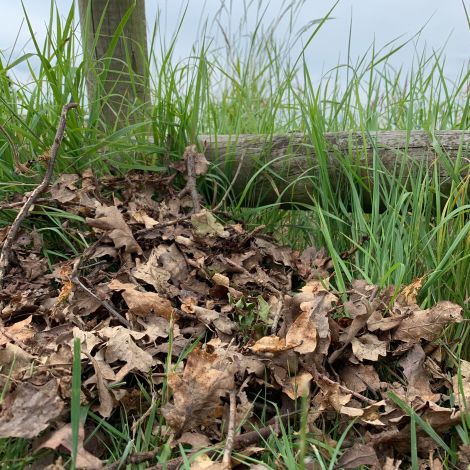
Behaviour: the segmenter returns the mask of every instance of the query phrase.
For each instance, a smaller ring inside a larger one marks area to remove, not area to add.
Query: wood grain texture
[[[469,176],[470,160],[470,131],[451,130],[447,131],[436,131],[432,136],[424,131],[372,131],[368,134],[357,132],[325,133],[320,142],[312,142],[305,135],[296,133],[285,135],[241,135],[235,136],[219,135],[215,138],[210,136],[200,136],[200,142],[206,144],[206,158],[218,166],[228,175],[234,174],[241,161],[238,179],[232,187],[239,196],[250,182],[255,182],[255,191],[253,203],[272,203],[278,201],[300,203],[312,203],[311,195],[319,178],[329,177],[332,183],[347,191],[348,185],[345,179],[346,172],[357,175],[355,180],[361,180],[370,191],[373,186],[373,167],[380,168],[383,181],[391,181],[390,174],[400,178],[405,188],[411,188],[411,180],[415,180],[423,170],[431,174],[437,169],[440,192],[445,195],[449,190],[452,180],[461,181]]]
[[[79,0],[78,2],[85,57],[87,65],[87,87],[89,102],[101,101],[102,109],[100,115],[102,121],[107,129],[113,129],[116,124],[118,128],[126,124],[125,119],[128,115],[130,106],[150,102],[150,93],[146,68],[148,53],[146,29],[145,0],[121,0],[117,1],[101,0]],[[114,49],[112,49],[112,41],[119,24],[135,2],[135,6]],[[135,113],[134,121],[139,121],[143,119],[142,113]],[[103,81],[103,69],[109,70]],[[106,100],[101,99],[106,96]]]

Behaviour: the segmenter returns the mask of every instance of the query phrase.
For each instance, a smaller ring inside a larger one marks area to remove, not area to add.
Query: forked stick
[[[77,108],[79,104],[71,102],[65,105],[62,109],[59,123],[51,150],[47,168],[43,180],[34,190],[30,195],[17,215],[7,234],[0,255],[0,289],[3,285],[3,281],[11,259],[12,248],[20,227],[23,221],[27,216],[31,208],[40,195],[47,189],[51,180],[55,163],[57,158],[57,154],[64,135],[67,115],[70,109]]]

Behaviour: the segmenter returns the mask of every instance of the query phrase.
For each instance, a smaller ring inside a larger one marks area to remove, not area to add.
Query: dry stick
[[[180,191],[179,195],[180,198],[186,194],[190,195],[193,202],[194,213],[197,213],[201,211],[201,207],[199,197],[197,190],[196,182],[195,159],[195,155],[196,155],[194,151],[188,151],[186,160],[187,170],[187,179],[185,187]]]
[[[157,447],[153,451],[141,452],[128,456],[123,463],[120,459],[105,467],[103,470],[116,470],[120,468],[125,468],[125,465],[130,464],[138,464],[150,461],[154,459],[158,456],[161,451],[161,447]]]
[[[274,433],[279,434],[280,430],[279,422],[286,423],[289,418],[294,416],[300,412],[296,411],[291,413],[287,413],[276,417],[270,420],[265,427],[233,437],[233,445],[232,449],[240,450],[255,444],[261,440],[267,438]],[[116,462],[104,468],[103,470],[113,470],[118,469],[120,464],[133,463],[141,463],[150,461],[157,457],[162,449],[157,448],[149,452],[141,452],[130,455],[125,462]],[[177,457],[162,464],[157,464],[153,466],[147,467],[147,470],[177,470],[184,462],[182,457]],[[219,445],[215,445],[205,450],[209,452],[213,452],[219,448]]]
[[[113,316],[121,323],[130,329],[130,324],[110,303],[105,300],[100,299],[97,295],[82,283],[79,278],[79,271],[82,263],[89,255],[96,246],[100,240],[99,240],[88,247],[82,255],[75,261],[70,278],[72,282],[80,288],[91,297],[99,303]]]
[[[266,288],[271,292],[279,296],[281,293],[280,291],[269,283],[261,279],[257,279],[255,275],[251,274],[247,269],[228,258],[223,257],[223,260],[232,267],[237,269],[240,272],[244,274],[251,279],[254,283],[259,284]]]
[[[2,210],[13,209],[24,205],[24,201],[19,201],[15,202],[0,204],[0,210]],[[40,198],[36,200],[36,203],[50,202],[50,199],[44,198]]]
[[[235,430],[236,404],[236,393],[233,389],[230,393],[230,399],[229,420],[227,434],[222,463],[224,468],[229,469],[231,468],[231,456],[234,444]]]
[[[27,216],[31,208],[40,195],[47,189],[51,180],[55,163],[60,145],[64,135],[67,115],[70,109],[78,107],[78,104],[72,102],[63,107],[59,123],[51,150],[50,157],[45,175],[42,181],[34,190],[30,195],[17,215],[10,229],[3,245],[0,257],[0,289],[3,285],[3,280],[11,259],[12,247],[17,235],[22,222]]]
[[[330,385],[338,385],[339,389],[343,390],[342,391],[352,395],[356,398],[369,404],[370,405],[376,404],[377,402],[376,401],[369,398],[342,385],[341,384],[330,379],[326,376],[322,374],[318,373],[317,372],[317,376]]]
[[[284,307],[284,303],[279,296],[277,305],[274,312],[274,317],[273,322],[271,328],[271,334],[274,335],[278,332],[277,331],[278,324],[280,320],[282,311]]]

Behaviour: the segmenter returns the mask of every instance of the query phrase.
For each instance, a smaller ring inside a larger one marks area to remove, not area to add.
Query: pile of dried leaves
[[[438,339],[448,325],[462,321],[460,306],[443,301],[424,311],[416,303],[419,280],[394,295],[394,288],[381,289],[360,280],[353,283],[348,292],[339,294],[328,286],[333,273],[331,261],[323,250],[309,248],[301,253],[280,245],[257,229],[248,233],[239,223],[225,224],[207,209],[198,210],[191,181],[181,194],[172,188],[172,179],[137,172],[126,177],[96,180],[90,170],[81,175],[63,174],[51,186],[49,203],[85,218],[88,230],[69,222],[68,234],[94,241],[81,256],[50,266],[42,254],[42,240],[36,231],[24,232],[15,242],[13,259],[0,296],[0,390],[4,391],[0,409],[0,437],[33,438],[34,450],[46,447],[71,449],[70,403],[74,338],[80,338],[82,355],[82,402],[106,419],[120,406],[139,424],[149,415],[140,406],[141,398],[136,377],[150,385],[159,417],[163,415],[165,424],[153,430],[176,447],[181,443],[197,449],[208,447],[213,450],[195,461],[192,468],[229,468],[230,458],[221,464],[207,461],[232,427],[230,449],[246,455],[263,452],[261,435],[279,432],[279,423],[268,426],[260,421],[260,407],[271,417],[297,424],[295,400],[304,396],[308,407],[307,430],[334,447],[335,443],[326,433],[335,425],[340,434],[353,419],[356,424],[344,442],[339,467],[398,468],[410,458],[410,417],[403,403],[410,407],[441,436],[461,420],[462,406],[456,376],[452,376],[448,355]],[[83,437],[94,429],[82,429],[77,465],[84,468],[103,468],[103,448],[94,440],[93,449],[83,447]],[[417,425],[418,455],[439,469],[439,445]],[[205,158],[189,149],[195,175],[205,172]],[[460,380],[465,393],[470,390],[470,364],[463,363]],[[469,449],[461,447],[460,462],[469,463]],[[168,468],[177,468],[181,461],[175,458]],[[135,455],[134,462],[151,457]]]

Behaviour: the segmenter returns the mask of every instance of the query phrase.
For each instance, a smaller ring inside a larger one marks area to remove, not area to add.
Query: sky
[[[363,55],[373,42],[378,49],[396,39],[396,44],[412,39],[406,47],[393,57],[392,65],[397,68],[402,67],[406,70],[411,69],[414,54],[425,47],[428,52],[444,50],[446,58],[445,74],[452,80],[463,69],[468,69],[470,57],[470,29],[465,14],[463,2],[470,13],[470,0],[340,0],[332,14],[333,18],[325,24],[309,46],[306,55],[314,70],[313,76],[318,77],[331,68],[347,59],[350,28],[351,34],[350,55],[354,62],[357,57]],[[198,29],[205,17],[211,19],[221,6],[221,0],[146,0],[146,9],[148,28],[152,26],[159,10],[168,38],[178,25],[184,6],[188,6],[176,46],[175,55],[178,59],[187,57],[198,35]],[[0,0],[2,7],[0,19],[0,47],[4,56],[14,58],[26,52],[32,52],[33,48],[26,25],[20,0]],[[225,0],[226,11],[219,17],[224,29],[229,29],[230,22],[233,34],[244,11],[244,4],[250,4],[248,22],[255,28],[257,5],[266,10],[263,22],[267,24],[280,15],[288,2],[281,0]],[[22,0],[39,43],[45,37],[49,15],[50,0]],[[298,30],[314,19],[322,18],[335,3],[331,0],[298,0],[299,14],[293,25],[293,30]],[[55,0],[60,14],[65,16],[72,4],[72,0]],[[290,18],[281,18],[278,38],[282,41],[285,36]],[[28,74],[24,66],[16,75]],[[222,40],[220,34],[214,32],[217,41]],[[299,52],[293,49],[292,54]]]

